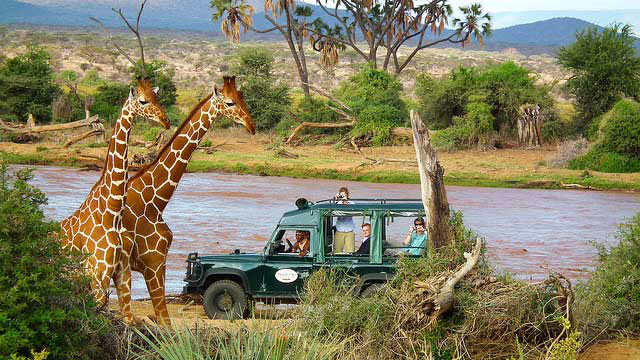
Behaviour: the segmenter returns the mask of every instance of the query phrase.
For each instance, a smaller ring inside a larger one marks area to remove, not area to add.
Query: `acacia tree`
[[[326,15],[335,21],[335,26],[331,28],[318,18],[312,22],[296,22],[293,16],[295,7],[294,0],[265,1],[265,18],[275,26],[273,28],[257,31],[250,25],[253,8],[242,0],[213,0],[212,5],[217,11],[214,15],[215,21],[226,14],[222,24],[223,33],[238,42],[241,25],[245,31],[250,29],[257,32],[269,32],[279,30],[287,40],[297,65],[300,70],[304,56],[301,46],[293,52],[295,40],[299,39],[301,44],[305,36],[309,36],[315,50],[322,53],[324,62],[335,64],[338,59],[338,51],[345,48],[351,48],[365,60],[378,69],[378,51],[385,48],[384,59],[381,65],[384,70],[388,70],[391,65],[396,76],[402,72],[420,50],[445,42],[458,43],[464,46],[470,42],[472,37],[482,44],[484,37],[491,33],[490,16],[483,12],[480,3],[460,8],[464,19],[453,19],[455,30],[444,36],[443,33],[452,13],[452,9],[447,0],[429,0],[425,4],[417,5],[411,0],[338,0],[330,5],[327,0],[316,0],[316,3]],[[401,57],[397,54],[403,45],[412,49],[408,57]],[[286,24],[278,24],[272,16],[277,13],[285,15]],[[304,83],[308,77],[305,71],[305,79],[301,78]],[[305,87],[305,94],[309,90]]]

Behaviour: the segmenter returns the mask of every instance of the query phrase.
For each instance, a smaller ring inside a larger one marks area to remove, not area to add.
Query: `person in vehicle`
[[[362,225],[362,229],[363,237],[364,239],[359,248],[356,252],[356,254],[361,255],[369,255],[370,251],[370,242],[371,230],[371,226],[369,223],[365,223]]]
[[[335,225],[336,231],[335,235],[333,253],[353,253],[355,248],[355,237],[354,228],[355,228],[353,220],[351,216],[338,216]],[[345,187],[341,187],[334,198],[337,204],[352,204],[353,202],[349,201],[349,190]]]
[[[426,226],[425,228],[424,218],[419,217],[414,220],[414,225],[409,227],[408,233],[403,242],[404,245],[408,247],[403,250],[406,254],[417,255],[422,254],[426,245],[427,241]]]
[[[299,253],[300,256],[303,257],[309,252],[310,246],[310,231],[305,231],[297,230],[296,233],[296,242],[292,245],[289,239],[286,239],[287,244],[289,245],[289,249],[286,250],[287,253]]]

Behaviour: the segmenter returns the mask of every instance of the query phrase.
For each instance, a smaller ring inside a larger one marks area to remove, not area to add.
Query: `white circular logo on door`
[[[275,278],[280,282],[285,283],[291,283],[298,279],[298,273],[295,271],[291,269],[280,269],[282,270],[278,270],[275,274]]]

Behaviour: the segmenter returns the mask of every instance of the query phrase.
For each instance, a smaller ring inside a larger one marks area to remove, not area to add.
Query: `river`
[[[591,242],[614,244],[617,225],[640,211],[640,196],[634,193],[484,188],[449,186],[447,192],[452,209],[463,211],[466,225],[487,239],[490,262],[497,270],[515,273],[520,278],[538,280],[546,275],[545,265],[574,279],[585,279],[588,275],[586,271],[594,265],[596,252]],[[190,252],[211,253],[227,253],[237,248],[248,252],[261,250],[283,212],[294,209],[294,200],[300,197],[315,200],[331,198],[340,186],[348,186],[352,197],[420,198],[420,185],[359,183],[340,181],[210,173],[187,173],[183,178],[163,216],[173,230],[174,240],[167,260],[167,293],[178,293],[182,289],[186,255]],[[49,199],[44,212],[52,219],[61,220],[73,213],[82,202],[100,174],[96,172],[57,167],[40,166],[35,167],[33,184],[45,192]],[[133,273],[133,298],[147,297],[142,275]]]

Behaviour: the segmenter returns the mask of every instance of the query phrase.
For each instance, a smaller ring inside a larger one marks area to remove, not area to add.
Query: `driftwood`
[[[364,162],[357,166],[358,167],[369,166],[381,165],[385,163],[399,163],[408,165],[413,166],[417,166],[416,161],[414,160],[395,159],[391,158],[377,158],[379,159],[372,158],[365,156],[365,159],[369,160],[367,161],[369,162]]]
[[[430,143],[430,139],[429,132],[416,111],[412,110],[410,114],[413,132],[414,144],[421,182],[422,201],[426,212],[425,224],[429,235],[429,248],[435,250],[446,245],[451,241],[450,230],[450,210],[444,183],[444,170],[438,160],[435,150]]]
[[[428,325],[435,323],[440,316],[446,313],[453,308],[454,300],[454,289],[456,284],[473,269],[478,262],[482,247],[482,242],[481,238],[477,238],[474,247],[470,253],[465,252],[464,255],[466,262],[452,274],[446,278],[436,282],[444,281],[444,284],[437,288],[435,288],[433,283],[429,282],[417,281],[414,284],[419,293],[417,297],[419,301],[418,307],[423,309],[422,314],[427,317],[426,322]]]
[[[0,120],[0,130],[4,130],[16,134],[29,134],[46,132],[66,130],[74,129],[83,127],[88,126],[92,127],[97,126],[102,126],[98,116],[94,115],[87,119],[80,120],[72,122],[61,124],[46,125],[30,127],[21,128],[11,127]]]
[[[298,134],[302,129],[306,127],[315,128],[338,128],[351,127],[355,125],[355,121],[348,121],[350,122],[336,123],[320,123],[304,122],[297,126],[293,131],[285,143],[288,144],[295,139]]]
[[[104,134],[104,130],[97,129],[93,129],[89,131],[74,137],[73,137],[63,144],[64,148],[69,147],[69,146],[87,138],[93,135],[99,136],[97,135]]]

